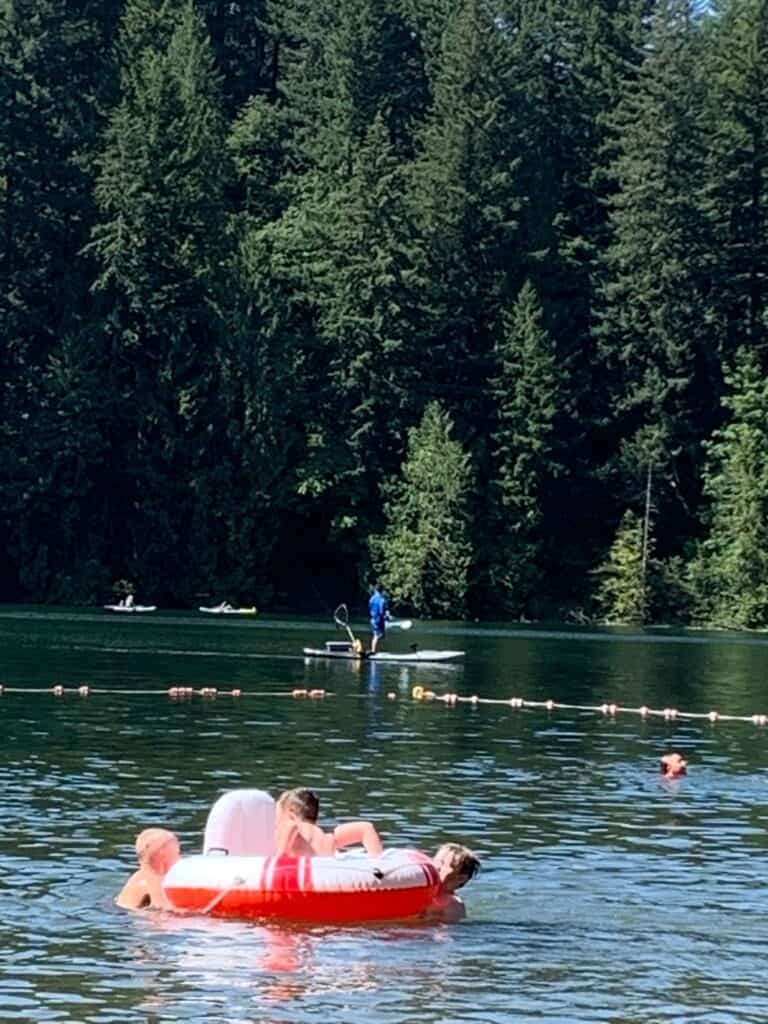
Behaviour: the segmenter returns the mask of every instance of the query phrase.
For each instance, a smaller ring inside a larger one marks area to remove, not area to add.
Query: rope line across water
[[[768,714],[730,715],[713,709],[705,712],[689,712],[670,707],[657,709],[644,705],[633,707],[610,703],[586,705],[559,702],[549,699],[543,701],[527,700],[521,697],[499,698],[484,698],[477,695],[463,696],[456,693],[438,694],[421,686],[415,686],[410,693],[415,702],[434,702],[449,706],[463,704],[504,706],[516,709],[572,710],[598,713],[612,718],[620,714],[632,714],[644,719],[659,718],[669,721],[689,720],[707,720],[711,723],[724,722],[740,722],[763,726],[768,726]],[[0,696],[9,695],[47,694],[56,697],[75,695],[82,697],[103,695],[138,696],[166,696],[174,700],[186,700],[194,698],[213,699],[220,697],[268,697],[318,700],[336,696],[333,692],[318,688],[297,688],[287,691],[244,691],[238,688],[229,690],[212,687],[171,686],[165,689],[94,688],[88,685],[68,686],[57,683],[49,687],[17,687],[0,684]],[[387,698],[394,701],[399,697],[395,692],[388,692]]]
[[[464,702],[474,705],[494,705],[507,706],[518,709],[574,710],[594,712],[611,717],[625,713],[638,715],[642,718],[662,718],[667,721],[686,720],[707,720],[711,722],[746,722],[761,726],[768,726],[768,714],[739,715],[728,715],[715,710],[704,712],[688,712],[668,707],[661,709],[656,709],[643,705],[636,707],[621,706],[615,703],[605,703],[598,705],[585,705],[562,703],[550,699],[543,701],[530,701],[519,697],[503,698],[482,698],[476,695],[462,696],[455,693],[437,694],[420,686],[415,686],[410,694],[415,701],[436,701],[451,707]]]
[[[189,699],[196,696],[211,699],[221,696],[229,696],[235,698],[246,696],[267,697],[280,697],[321,699],[334,696],[332,692],[321,689],[295,689],[288,691],[244,691],[238,688],[224,690],[213,687],[203,687],[196,689],[190,686],[172,686],[166,689],[150,689],[96,688],[84,684],[76,687],[68,687],[58,683],[48,687],[16,687],[0,684],[0,696],[14,694],[46,694],[61,697],[71,694],[86,697],[98,695],[149,696],[167,696],[173,699]]]

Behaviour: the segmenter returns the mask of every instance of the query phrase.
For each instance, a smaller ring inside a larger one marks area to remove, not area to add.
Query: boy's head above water
[[[144,830],[137,836],[135,846],[137,858],[140,864],[159,874],[164,874],[180,857],[180,846],[177,836],[171,831],[161,828],[152,827]]]
[[[278,811],[294,816],[301,821],[313,823],[317,821],[319,813],[319,799],[312,789],[304,788],[297,788],[285,792],[280,796],[277,802]]]
[[[473,878],[480,868],[479,858],[468,847],[455,843],[445,843],[434,854],[433,860],[437,868],[443,890],[447,892],[453,892],[462,887]]]
[[[662,756],[660,760],[660,767],[662,774],[665,778],[674,778],[687,773],[687,762],[679,753],[671,752]]]

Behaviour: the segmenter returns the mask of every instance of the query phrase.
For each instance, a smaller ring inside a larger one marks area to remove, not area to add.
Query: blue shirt
[[[387,601],[384,595],[376,589],[369,600],[369,614],[371,623],[381,628],[384,628],[387,608]]]

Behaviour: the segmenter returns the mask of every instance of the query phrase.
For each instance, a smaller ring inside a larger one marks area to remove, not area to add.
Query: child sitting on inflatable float
[[[374,826],[369,821],[357,821],[337,826],[332,833],[326,833],[317,824],[319,813],[319,797],[310,789],[301,787],[284,792],[277,800],[276,831],[276,853],[292,856],[330,856],[347,846],[362,845],[369,856],[380,856],[383,852],[383,845],[380,837]]]
[[[289,791],[281,811],[269,794],[258,790],[235,790],[224,794],[215,802],[207,821],[202,855],[184,857],[172,863],[161,881],[161,893],[157,900],[141,904],[122,902],[120,906],[156,906],[178,912],[235,917],[338,923],[423,917],[434,920],[459,920],[464,905],[453,893],[477,871],[477,858],[465,848],[447,844],[465,852],[474,867],[457,867],[453,856],[442,855],[439,863],[417,850],[391,850],[375,855],[346,852],[337,855],[278,852],[277,835],[285,844],[317,842],[324,850],[359,841],[351,836],[364,834],[373,851],[381,841],[371,823],[356,822],[328,834],[287,808],[295,791]]]

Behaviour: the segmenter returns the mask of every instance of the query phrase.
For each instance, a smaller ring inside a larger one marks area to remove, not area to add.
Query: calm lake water
[[[92,686],[92,696],[5,693],[1,698],[0,1019],[4,1022],[203,1022],[207,1024],[469,1022],[765,1022],[765,956],[768,944],[768,730],[748,723],[667,722],[622,715],[412,702],[415,683],[442,692],[598,704],[602,701],[750,715],[768,711],[768,639],[752,636],[510,628],[428,623],[386,641],[392,650],[409,644],[466,650],[466,661],[457,667],[304,663],[300,647],[334,637],[319,621],[209,619],[189,613],[110,617],[107,612],[0,608],[0,680],[8,687]],[[250,785],[276,792],[298,783],[318,789],[326,823],[362,816],[375,820],[388,845],[433,848],[449,838],[473,845],[483,859],[483,873],[464,890],[469,918],[455,926],[421,924],[334,928],[273,926],[117,910],[111,901],[132,868],[135,832],[152,823],[175,828],[187,852],[198,850],[209,805],[225,789]],[[243,688],[243,697],[175,702],[164,693],[170,684]],[[669,748],[689,758],[689,776],[674,784],[659,780],[656,761]],[[322,702],[292,699],[291,688],[312,686],[334,692]]]

